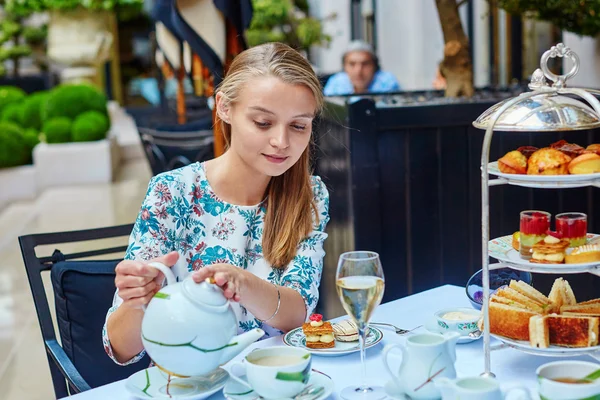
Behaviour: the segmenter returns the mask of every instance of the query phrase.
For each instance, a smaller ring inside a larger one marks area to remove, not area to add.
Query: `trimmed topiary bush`
[[[10,103],[3,108],[0,114],[0,120],[5,121],[12,122],[22,127],[22,120],[23,110],[22,103]]]
[[[66,84],[57,87],[50,91],[46,100],[41,108],[41,118],[43,123],[55,117],[67,117],[72,120],[85,111],[97,111],[104,115],[108,116],[107,105],[107,99],[105,95],[93,86],[82,84]]]
[[[5,121],[0,121],[0,168],[14,167],[27,164],[31,158],[31,151],[23,136],[23,130],[17,125],[13,123]]]
[[[22,121],[21,123],[24,128],[34,128],[38,131],[42,128],[41,112],[41,108],[46,100],[48,96],[48,91],[40,91],[42,92],[37,92],[25,98],[22,103]]]
[[[0,113],[6,105],[13,103],[19,102],[26,97],[26,93],[21,89],[17,87],[11,86],[0,86]]]
[[[32,128],[27,128],[23,133],[23,137],[25,142],[28,146],[31,152],[35,146],[39,143],[40,143],[39,134],[39,133],[36,129]]]
[[[71,134],[72,120],[66,117],[56,117],[46,121],[43,125],[43,130],[47,143],[66,143],[71,141]]]
[[[81,114],[74,120],[71,132],[71,137],[74,142],[81,142],[101,140],[105,138],[110,126],[109,120],[107,116],[96,111],[89,111]]]

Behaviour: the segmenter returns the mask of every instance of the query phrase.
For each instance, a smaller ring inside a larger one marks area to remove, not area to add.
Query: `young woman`
[[[211,276],[233,302],[241,331],[260,327],[269,335],[276,335],[301,325],[317,305],[324,253],[325,227],[328,221],[328,192],[319,177],[310,177],[309,148],[314,117],[321,111],[323,100],[320,84],[309,63],[296,51],[284,44],[270,43],[249,49],[236,57],[216,94],[217,122],[222,127],[228,146],[224,155],[204,163],[197,163],[156,176],[151,181],[131,236],[125,259],[116,268],[116,295],[107,315],[103,338],[106,351],[115,362],[124,365],[138,361],[143,355],[141,336],[142,308],[161,287],[164,276],[145,264],[151,261],[159,261],[171,268],[180,281],[190,274],[197,283]]]

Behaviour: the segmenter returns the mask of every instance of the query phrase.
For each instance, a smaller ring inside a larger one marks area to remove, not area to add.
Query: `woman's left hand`
[[[212,278],[218,286],[222,288],[226,298],[237,302],[241,301],[249,283],[249,275],[254,276],[243,269],[229,264],[215,264],[201,268],[192,274],[193,279],[197,284],[208,278]]]

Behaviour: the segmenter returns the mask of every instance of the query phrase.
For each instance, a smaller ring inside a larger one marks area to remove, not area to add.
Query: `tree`
[[[575,33],[581,35],[594,37],[600,33],[600,1],[594,0],[497,0],[498,6],[510,14],[515,15],[521,15],[527,18],[531,18],[546,21],[551,23],[560,29]]]
[[[331,41],[331,37],[323,33],[321,21],[308,16],[309,6],[307,0],[253,0],[253,16],[251,24],[245,35],[249,45],[254,46],[268,42],[283,42],[298,50],[308,50],[310,46],[324,44]]]
[[[4,10],[4,17],[0,24],[0,77],[7,72],[4,66],[4,61],[11,60],[13,64],[12,76],[19,76],[19,62],[20,58],[31,55],[32,51],[28,38],[39,44],[40,37],[43,33],[43,28],[23,27],[23,21],[33,13],[31,12],[19,12],[22,10],[8,8],[5,0],[0,0],[0,5]]]
[[[471,58],[469,51],[469,40],[463,29],[459,14],[458,8],[464,1],[459,3],[455,0],[436,0],[437,7],[444,38],[444,58],[439,66],[440,72],[446,80],[446,90],[445,95],[448,97],[454,97],[463,96],[470,97],[474,94],[473,75],[473,70]]]

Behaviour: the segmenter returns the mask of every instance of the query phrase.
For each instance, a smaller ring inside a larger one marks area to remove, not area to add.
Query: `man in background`
[[[343,71],[332,75],[327,82],[324,88],[324,96],[331,96],[364,93],[376,93],[395,92],[400,91],[400,87],[396,79],[393,74],[380,70],[377,56],[370,45],[363,41],[357,40],[350,43],[343,56]]]

